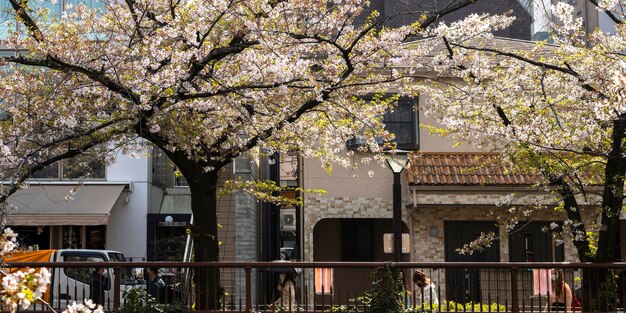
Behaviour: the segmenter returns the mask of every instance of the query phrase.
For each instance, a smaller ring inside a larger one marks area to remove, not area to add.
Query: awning
[[[17,209],[10,211],[6,216],[7,225],[39,226],[54,225],[103,225],[108,223],[109,215],[113,206],[118,199],[125,185],[88,185],[84,186],[68,185],[32,185],[28,188],[18,191],[7,200],[9,204],[15,205]],[[71,189],[75,188],[75,193],[71,195]]]
[[[163,196],[163,200],[160,208],[159,213],[164,214],[191,214],[191,196],[188,194],[167,194]]]

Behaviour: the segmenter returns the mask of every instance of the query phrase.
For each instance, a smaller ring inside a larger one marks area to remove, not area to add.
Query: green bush
[[[472,302],[464,303],[457,303],[453,301],[446,301],[441,304],[433,304],[425,303],[425,304],[416,306],[405,311],[407,313],[440,312],[438,311],[445,312],[506,312],[506,307],[503,305],[495,303],[489,304],[484,304]]]
[[[124,296],[124,305],[112,312],[117,313],[182,313],[186,311],[185,307],[180,301],[175,301],[169,304],[163,304],[159,303],[150,295],[144,290],[135,288],[126,292]]]
[[[402,275],[399,269],[392,268],[388,262],[385,267],[372,272],[372,289],[363,295],[364,313],[402,313],[404,312]]]

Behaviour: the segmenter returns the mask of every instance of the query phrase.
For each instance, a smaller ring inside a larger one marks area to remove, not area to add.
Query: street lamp
[[[386,154],[386,162],[388,166],[392,171],[394,177],[392,198],[393,214],[392,222],[393,226],[393,261],[397,262],[401,261],[402,247],[402,229],[401,188],[401,175],[400,175],[406,166],[409,160],[408,155],[408,151],[400,150],[393,150]]]

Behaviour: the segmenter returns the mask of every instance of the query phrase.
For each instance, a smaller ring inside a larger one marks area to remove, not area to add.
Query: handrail
[[[559,268],[566,269],[585,268],[606,269],[610,268],[617,269],[626,269],[626,262],[600,263],[596,263],[586,262],[582,263],[566,262],[438,262],[326,262],[164,262],[160,261],[150,262],[115,262],[111,261],[106,263],[114,263],[116,267],[160,267],[183,268],[197,268],[201,267],[216,268],[283,268],[287,267],[292,268],[323,268],[327,267],[340,268],[372,268],[383,267],[388,264],[394,268],[485,268]],[[93,267],[95,262],[5,262],[0,266],[7,267],[43,267],[58,268],[71,267],[84,268]]]

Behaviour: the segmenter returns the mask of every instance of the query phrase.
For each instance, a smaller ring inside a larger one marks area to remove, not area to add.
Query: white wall
[[[123,191],[113,208],[111,212],[107,229],[107,249],[117,250],[124,253],[126,257],[131,257],[135,260],[139,260],[146,257],[147,249],[147,215],[150,202],[150,187],[149,180],[151,172],[151,161],[150,157],[143,155],[139,158],[131,158],[129,155],[121,154],[116,157],[116,162],[107,167],[107,182],[130,182],[131,186],[131,191]]]

